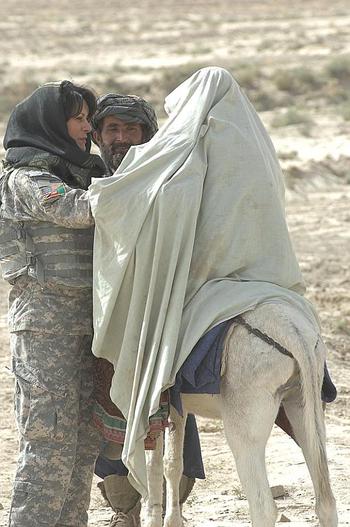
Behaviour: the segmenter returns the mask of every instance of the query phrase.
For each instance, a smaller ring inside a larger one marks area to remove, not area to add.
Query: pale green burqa
[[[129,470],[132,482],[140,492],[145,493],[146,478],[143,442],[148,426],[148,417],[157,411],[161,391],[173,384],[178,370],[199,338],[211,327],[263,302],[288,302],[303,311],[318,331],[312,308],[302,296],[303,283],[286,225],[282,175],[272,143],[255,111],[230,74],[223,69],[214,67],[199,70],[166,98],[166,108],[169,118],[149,143],[131,149],[113,177],[93,181],[90,189],[92,209],[96,224],[94,258],[94,354],[113,363],[115,371],[111,389],[111,398],[127,418],[126,438],[122,458]]]

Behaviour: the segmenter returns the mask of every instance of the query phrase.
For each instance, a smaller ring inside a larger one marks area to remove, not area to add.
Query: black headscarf
[[[100,157],[89,153],[91,144],[89,137],[86,151],[81,150],[73,139],[69,136],[67,128],[63,102],[63,82],[57,83],[49,83],[40,87],[24,100],[17,105],[10,116],[4,138],[4,147],[6,151],[5,162],[15,167],[26,166],[32,166],[46,169],[51,171],[70,186],[82,188],[87,188],[91,181],[91,177],[101,177],[105,172],[104,163]]]

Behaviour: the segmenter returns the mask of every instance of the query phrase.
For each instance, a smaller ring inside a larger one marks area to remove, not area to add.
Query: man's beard
[[[126,154],[132,145],[128,143],[114,143],[108,146],[104,144],[100,145],[101,156],[106,165],[108,169],[110,174],[113,174],[117,169],[121,163]]]

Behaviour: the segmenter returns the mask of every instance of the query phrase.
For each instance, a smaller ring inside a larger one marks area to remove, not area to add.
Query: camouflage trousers
[[[95,460],[99,449],[100,437],[92,422],[93,358],[91,351],[91,336],[59,335],[28,331],[11,333],[11,345],[13,361],[13,370],[16,378],[15,401],[15,412],[20,438],[20,446],[9,521],[9,527],[86,527],[88,519],[87,511],[89,506],[91,485]]]

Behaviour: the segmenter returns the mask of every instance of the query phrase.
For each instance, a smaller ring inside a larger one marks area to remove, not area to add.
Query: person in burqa
[[[102,177],[106,169],[99,156],[90,154],[90,119],[96,108],[95,95],[89,90],[65,81],[42,86],[15,107],[9,119],[4,139],[6,153],[0,180],[0,259],[3,277],[12,285],[9,295],[9,321],[12,368],[15,378],[15,412],[20,442],[9,520],[10,527],[83,527],[87,525],[92,475],[100,441],[99,434],[92,422],[93,358],[91,351],[92,331],[92,264],[93,222],[87,191],[92,177]]]
[[[131,146],[147,142],[154,136],[158,129],[156,117],[153,107],[143,99],[134,95],[125,95],[110,93],[100,97],[97,102],[97,110],[92,120],[93,130],[93,139],[99,147],[103,159],[110,175],[116,171]],[[139,525],[140,497],[137,491],[132,487],[127,478],[127,469],[120,460],[114,459],[111,444],[107,443],[105,449],[96,460],[95,473],[103,479],[99,486],[115,512],[110,522],[110,527],[114,526],[127,527]],[[184,450],[184,475],[181,480],[180,493],[183,502],[191,491],[195,478],[204,478],[204,471],[201,456],[200,445],[194,416],[189,416],[186,427]],[[107,385],[108,394],[114,367],[104,359],[97,359],[97,376],[96,389],[97,403],[100,404],[99,423],[103,429],[104,413],[104,407],[108,410],[106,414],[106,422],[110,432],[111,422],[111,416],[117,416],[117,408],[107,398],[105,393]],[[192,352],[205,356],[215,351],[213,335],[222,335],[217,341],[223,340],[225,329],[214,328],[202,337]],[[324,402],[332,402],[336,396],[336,389],[331,380],[326,366],[322,392],[322,398]],[[293,431],[282,405],[276,418],[276,424],[294,439]],[[192,368],[185,362],[184,367]],[[182,368],[179,373],[181,379]]]
[[[98,146],[102,157],[106,165],[108,174],[112,175],[117,169],[131,147],[148,142],[156,133],[158,129],[157,117],[153,108],[149,103],[139,96],[110,93],[100,97],[97,101],[97,109],[92,119],[93,131],[93,139]],[[95,473],[103,480],[98,485],[102,493],[114,511],[113,515],[110,520],[110,527],[116,526],[121,527],[138,526],[140,522],[140,495],[128,481],[128,470],[119,458],[121,453],[120,445],[105,441],[103,450],[96,460]],[[96,363],[95,394],[99,414],[95,414],[95,421],[105,437],[110,437],[111,427],[119,431],[120,421],[123,417],[115,405],[110,401],[109,394],[111,380],[113,373],[113,365],[105,359],[97,359]],[[191,491],[196,479],[201,479],[205,477],[198,432],[195,417],[189,414],[186,424],[184,443],[184,473],[180,482],[180,497],[181,503],[185,502]]]

